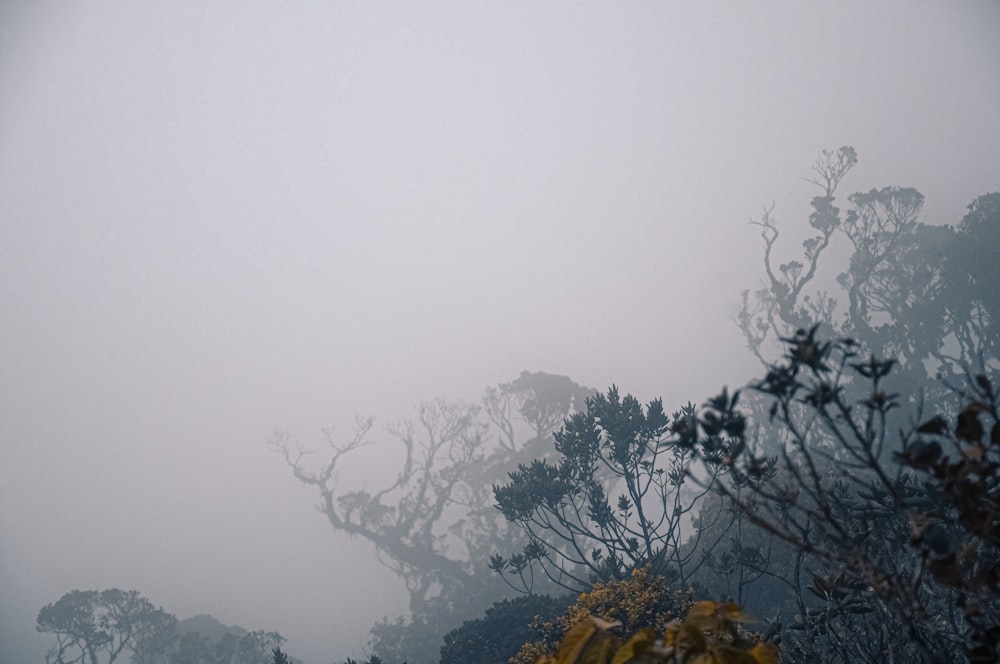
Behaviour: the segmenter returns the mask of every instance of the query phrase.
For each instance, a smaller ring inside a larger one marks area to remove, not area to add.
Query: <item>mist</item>
[[[0,660],[40,663],[52,638],[34,632],[39,609],[72,589],[133,588],[179,618],[208,613],[229,625],[280,631],[290,653],[310,664],[362,655],[375,620],[406,614],[408,596],[398,577],[375,561],[370,543],[334,530],[267,442],[277,428],[309,448],[322,448],[324,427],[349,435],[356,415],[375,417],[372,441],[385,446],[361,457],[350,475],[354,486],[371,489],[395,472],[397,448],[384,428],[432,397],[479,402],[486,387],[514,379],[522,370],[551,372],[601,390],[614,384],[644,400],[662,396],[668,410],[744,382],[761,370],[734,322],[741,292],[762,280],[760,232],[746,222],[772,203],[793,244],[816,187],[803,180],[821,150],[852,144],[861,156],[848,187],[913,186],[926,196],[922,222],[954,225],[975,196],[1000,189],[1000,6],[993,2],[549,3],[73,3],[10,1],[0,4],[0,441]]]

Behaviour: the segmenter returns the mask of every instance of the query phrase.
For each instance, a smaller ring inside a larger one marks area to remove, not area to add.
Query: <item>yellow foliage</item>
[[[647,568],[634,570],[630,578],[615,582],[595,584],[589,592],[581,594],[576,602],[564,615],[553,621],[537,625],[544,636],[541,640],[524,645],[516,656],[511,660],[512,664],[535,664],[542,656],[555,656],[564,640],[575,626],[588,623],[598,631],[607,632],[612,629],[625,634],[633,634],[643,628],[651,628],[656,633],[662,633],[670,621],[683,614],[691,604],[689,593],[669,589],[662,578],[654,574]]]
[[[557,655],[548,654],[537,659],[537,664],[778,664],[778,650],[773,644],[759,642],[742,632],[740,625],[750,621],[737,605],[712,602],[699,602],[692,605],[685,619],[672,621],[662,630],[663,638],[657,639],[655,630],[648,628],[640,629],[624,644],[607,628],[614,624],[598,619],[591,619],[579,622],[567,630]]]

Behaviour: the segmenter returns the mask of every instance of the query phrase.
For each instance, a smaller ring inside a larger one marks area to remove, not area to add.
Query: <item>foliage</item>
[[[731,479],[754,485],[741,494],[728,493],[763,533],[782,539],[771,548],[781,557],[794,553],[786,566],[796,605],[793,633],[787,633],[786,655],[797,661],[882,661],[888,652],[908,660],[944,658],[960,661],[989,637],[991,618],[977,628],[978,617],[963,615],[961,601],[981,605],[982,586],[950,588],[934,571],[947,563],[930,561],[918,541],[926,531],[940,547],[944,531],[956,536],[961,500],[990,505],[983,490],[971,491],[969,478],[951,481],[946,468],[922,469],[903,456],[909,445],[926,458],[961,460],[954,441],[931,441],[918,424],[927,405],[967,422],[988,417],[987,377],[1000,365],[1000,300],[996,286],[1000,279],[1000,193],[977,197],[957,227],[928,225],[918,221],[924,197],[912,188],[884,187],[850,195],[843,213],[836,198],[841,182],[858,162],[856,152],[847,146],[835,152],[824,151],[813,169],[821,194],[812,200],[811,235],[803,243],[801,257],[781,263],[775,257],[780,232],[771,207],[757,220],[764,246],[765,285],[753,293],[745,292],[738,322],[750,348],[767,367],[767,377],[742,402],[751,410],[742,444],[748,451],[732,457],[745,466]],[[838,257],[837,242],[850,252],[833,283],[824,282],[823,269]],[[957,559],[976,568],[993,564],[991,548],[964,541],[985,559]],[[774,343],[786,351],[784,362],[768,362]],[[991,506],[973,518],[987,521]],[[707,413],[727,411],[711,403]]]
[[[533,664],[538,658],[556,652],[564,638],[573,627],[595,618],[616,621],[623,632],[628,633],[643,628],[652,628],[660,631],[664,630],[669,622],[681,614],[691,606],[690,593],[670,589],[663,577],[655,574],[648,566],[634,571],[625,579],[607,583],[596,583],[589,592],[581,593],[576,602],[563,614],[554,620],[537,621],[534,626],[542,638],[533,642],[526,642],[512,661],[516,664]]]
[[[751,477],[776,464],[781,470],[772,481],[750,483],[749,498],[732,497],[752,521],[799,551],[816,568],[801,587],[796,628],[804,634],[789,644],[789,652],[804,661],[881,662],[888,651],[910,661],[995,661],[1000,627],[1000,432],[994,383],[983,375],[975,376],[960,395],[967,403],[951,421],[940,414],[900,432],[899,446],[889,443],[889,414],[901,406],[903,398],[884,389],[896,362],[863,355],[854,340],[821,340],[815,326],[787,338],[785,360],[770,367],[765,378],[752,387],[771,402],[770,417],[789,435],[778,459],[768,461],[741,433],[727,462],[733,475]],[[715,427],[715,422],[745,419],[733,404],[716,399],[702,413],[701,427]]]
[[[764,245],[765,284],[755,292],[744,291],[738,323],[750,348],[766,366],[771,345],[819,321],[830,336],[850,337],[877,357],[895,357],[897,379],[910,384],[910,389],[933,389],[932,376],[943,372],[953,381],[961,378],[965,367],[996,361],[1000,347],[1000,298],[995,287],[1000,269],[995,247],[1000,246],[1000,193],[987,194],[974,201],[958,227],[925,225],[917,220],[925,198],[913,188],[885,187],[849,195],[850,208],[843,215],[835,197],[841,182],[859,161],[853,147],[843,147],[835,152],[825,150],[813,168],[815,176],[808,180],[820,187],[822,193],[813,198],[809,224],[815,232],[802,243],[802,256],[774,266],[779,231],[772,206],[751,223],[759,227]],[[817,286],[821,281],[821,265],[833,256],[831,249],[840,240],[851,252],[846,268],[836,277],[839,296]]]
[[[778,664],[777,648],[773,644],[761,642],[745,632],[740,625],[751,621],[736,604],[721,604],[706,601],[694,604],[683,621],[674,619],[661,630],[647,627],[637,630],[625,643],[608,631],[622,624],[594,617],[576,624],[565,634],[557,654],[540,657],[537,664],[627,664],[632,662],[654,664],[704,663],[733,664]]]
[[[551,431],[590,392],[564,376],[524,372],[514,381],[487,390],[482,406],[439,400],[419,404],[416,420],[407,420],[389,427],[389,433],[402,445],[401,464],[395,479],[377,491],[347,489],[337,481],[350,457],[369,444],[374,424],[371,419],[358,420],[354,435],[345,442],[338,441],[331,430],[323,431],[330,448],[328,459],[316,470],[306,465],[307,451],[284,433],[275,433],[270,446],[284,457],[296,478],[319,493],[321,511],[334,529],[372,542],[378,559],[402,579],[410,594],[410,620],[383,620],[373,628],[370,647],[389,662],[404,657],[415,664],[436,663],[443,635],[466,619],[482,614],[491,602],[510,591],[485,565],[496,548],[514,549],[525,545],[523,533],[509,526],[493,506],[490,487],[516,465],[517,460],[544,448]],[[526,425],[531,437],[521,434]]]
[[[250,632],[237,628],[227,628],[209,615],[178,622],[174,616],[157,607],[134,590],[109,589],[102,591],[70,591],[57,601],[42,608],[37,621],[37,631],[56,634],[56,643],[46,656],[46,664],[111,664],[129,650],[133,664],[270,664],[276,648],[286,640],[280,634],[261,630]],[[212,636],[182,628],[196,620],[201,625],[216,627],[225,633]]]
[[[72,591],[64,595],[55,603],[45,605],[38,613],[36,631],[55,634],[56,642],[46,655],[46,664],[67,664],[74,662],[97,664],[101,661],[112,664],[126,651],[133,651],[142,640],[171,630],[176,622],[175,618],[154,605],[135,590],[125,591],[115,588],[102,591]]]
[[[752,614],[769,618],[794,614],[794,586],[788,582],[789,570],[795,569],[796,553],[772,535],[751,522],[728,495],[734,495],[737,499],[748,496],[745,477],[742,482],[730,475],[727,479],[727,492],[715,492],[701,500],[701,509],[693,521],[693,527],[701,536],[687,544],[702,561],[702,565],[691,578],[691,584],[697,597],[720,599],[737,604]],[[762,478],[753,481],[768,481]]]
[[[548,596],[525,595],[494,603],[482,618],[465,621],[461,627],[446,634],[441,649],[440,664],[494,664],[506,662],[517,654],[522,645],[537,636],[533,624],[552,620],[566,609],[569,602],[568,598],[554,599]]]
[[[498,553],[491,558],[491,567],[513,585],[512,579],[530,591],[538,569],[544,577],[570,590],[582,590],[595,580],[623,579],[634,569],[650,564],[661,575],[669,569],[684,584],[698,562],[693,554],[683,555],[684,522],[707,488],[699,487],[692,491],[688,478],[697,456],[684,435],[695,415],[691,406],[669,418],[658,399],[644,407],[631,395],[622,396],[613,385],[606,395],[599,394],[587,399],[585,412],[574,413],[554,435],[557,460],[538,459],[518,466],[505,485],[493,486],[498,508],[507,520],[523,529],[530,539],[521,552],[506,558]],[[698,469],[710,487],[721,469],[707,447],[700,458],[705,461]]]
[[[383,659],[377,655],[371,655],[368,660],[363,663],[359,663],[359,661],[349,657],[345,660],[345,664],[383,664]],[[406,660],[400,660],[402,664],[406,664]]]

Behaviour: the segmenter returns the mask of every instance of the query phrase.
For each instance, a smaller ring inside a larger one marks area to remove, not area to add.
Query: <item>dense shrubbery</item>
[[[567,611],[553,620],[538,622],[535,626],[541,636],[538,640],[523,644],[514,661],[518,664],[532,664],[540,657],[555,653],[566,635],[575,625],[597,618],[617,622],[622,633],[630,633],[642,628],[652,628],[662,632],[668,623],[684,613],[691,605],[691,598],[689,593],[670,588],[662,577],[652,574],[648,568],[634,570],[628,578],[610,583],[596,583],[589,592],[582,593]]]
[[[1000,428],[997,394],[986,375],[974,376],[959,395],[967,402],[954,417],[938,415],[900,430],[898,445],[890,440],[889,416],[907,400],[885,390],[895,362],[864,355],[851,340],[820,340],[815,327],[789,337],[785,360],[773,366],[754,389],[768,398],[772,420],[788,437],[779,459],[763,457],[758,446],[741,433],[731,444],[730,470],[739,477],[766,476],[769,480],[748,483],[749,491],[741,498],[732,497],[750,519],[800,553],[810,568],[799,565],[789,574],[800,590],[794,628],[803,636],[790,638],[786,651],[795,661],[880,662],[889,651],[906,661],[942,662],[997,661],[1000,632]],[[709,435],[721,423],[747,419],[732,400],[714,399],[700,422]]]
[[[778,664],[778,650],[773,644],[761,642],[757,636],[746,631],[741,625],[751,620],[735,605],[704,601],[692,605],[684,620],[672,620],[662,631],[642,627],[624,642],[609,630],[621,627],[620,623],[594,618],[577,623],[564,636],[557,654],[544,656],[538,659],[538,664],[628,664],[635,662],[646,664],[759,664]]]
[[[548,596],[527,595],[495,603],[486,613],[483,618],[467,621],[459,628],[445,635],[441,653],[440,664],[503,664],[518,653],[522,645],[537,637],[537,630],[533,625],[552,621],[567,608],[570,602],[569,598],[552,598]]]

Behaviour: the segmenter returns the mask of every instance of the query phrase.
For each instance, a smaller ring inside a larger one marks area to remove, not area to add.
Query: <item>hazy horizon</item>
[[[602,3],[268,3],[72,4],[11,0],[0,3],[0,356],[4,372],[0,396],[0,660],[41,662],[51,639],[33,632],[38,609],[72,589],[134,588],[181,619],[206,612],[228,625],[280,631],[291,654],[311,664],[359,655],[374,620],[406,612],[406,591],[363,542],[333,531],[266,441],[279,428],[309,447],[321,447],[323,426],[348,434],[356,414],[377,417],[376,438],[392,445],[383,428],[429,397],[479,401],[484,389],[530,370],[560,374],[600,390],[613,383],[645,400],[662,396],[668,411],[749,379],[759,370],[733,322],[741,292],[762,278],[760,238],[748,221],[770,203],[786,232],[780,252],[794,257],[816,188],[804,180],[821,150],[853,145],[861,159],[840,194],[890,185],[913,186],[926,196],[922,222],[955,225],[976,196],[1000,189],[1000,4],[993,2],[810,2]],[[357,468],[357,483],[375,482],[382,468]]]

